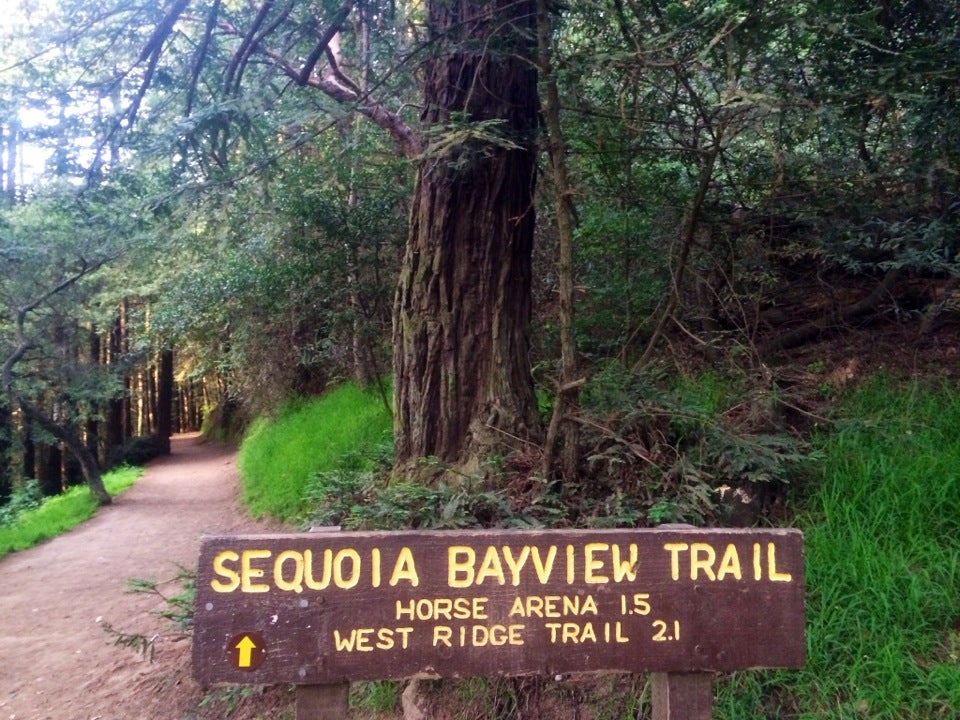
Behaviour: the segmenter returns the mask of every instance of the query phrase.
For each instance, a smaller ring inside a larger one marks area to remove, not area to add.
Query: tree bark
[[[173,431],[174,374],[174,355],[172,349],[166,349],[160,353],[158,370],[157,395],[156,434],[162,454],[170,454],[171,448],[170,438]]]
[[[94,408],[96,412],[90,414],[85,423],[84,434],[86,447],[95,458],[100,459],[100,422],[98,418],[102,409],[102,402],[97,402]],[[101,341],[96,327],[91,327],[88,336],[88,361],[92,367],[101,364]]]
[[[556,195],[557,228],[559,240],[558,277],[560,341],[561,345],[561,373],[551,418],[548,427],[541,470],[544,477],[549,477],[553,470],[553,458],[558,441],[563,438],[561,472],[566,480],[573,482],[578,474],[579,460],[579,428],[577,424],[564,418],[569,415],[578,402],[578,388],[583,384],[578,377],[577,351],[573,328],[574,314],[574,276],[573,265],[574,229],[576,225],[576,213],[573,201],[573,188],[568,176],[566,157],[567,147],[561,124],[559,90],[552,58],[552,30],[547,0],[537,0],[537,28],[539,65],[543,88],[543,113],[550,164]]]
[[[64,488],[62,470],[62,454],[58,443],[43,443],[37,445],[36,451],[39,459],[36,478],[41,492],[44,497],[52,497],[62,494]]]
[[[124,377],[124,395],[109,401],[106,424],[105,452],[108,457],[111,451],[123,444],[127,436],[125,432],[124,411],[126,399],[129,395],[128,378]],[[124,323],[123,304],[118,309],[111,328],[108,345],[109,353],[109,364],[119,364],[123,353]]]
[[[396,297],[394,321],[395,423],[397,469],[411,468],[420,457],[432,456],[461,470],[472,468],[483,455],[521,444],[538,434],[529,358],[537,105],[537,73],[535,65],[535,3],[531,0],[499,0],[487,3],[435,0],[428,3],[428,26],[435,44],[434,55],[425,63],[423,125],[432,142],[419,161],[408,239]]]
[[[22,408],[20,410],[23,419],[21,425],[21,436],[22,458],[21,469],[23,478],[31,478],[36,479],[37,474],[36,467],[36,444],[34,437],[33,428]]]
[[[0,504],[4,504],[12,491],[14,474],[11,464],[11,455],[13,432],[12,414],[5,398],[0,397]]]

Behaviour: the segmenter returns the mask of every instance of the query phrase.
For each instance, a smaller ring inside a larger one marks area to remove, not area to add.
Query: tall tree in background
[[[52,485],[47,492],[53,494],[62,490],[60,445],[74,457],[95,499],[102,505],[111,502],[102,482],[98,460],[85,443],[80,428],[94,413],[93,406],[114,393],[116,386],[107,369],[79,361],[80,319],[98,288],[90,280],[114,257],[115,247],[104,239],[103,217],[85,217],[85,204],[76,202],[69,190],[7,212],[0,234],[3,250],[0,254],[0,388],[9,407],[17,407],[30,431],[42,430],[45,436],[53,439],[40,475],[49,474]]]

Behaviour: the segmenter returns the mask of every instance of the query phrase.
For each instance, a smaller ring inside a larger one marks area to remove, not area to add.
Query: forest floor
[[[181,568],[195,570],[201,534],[275,531],[281,528],[249,520],[238,501],[238,484],[232,449],[200,442],[196,436],[174,437],[172,455],[150,463],[143,477],[90,520],[63,536],[0,560],[0,720],[187,720],[225,717],[224,699],[198,707],[206,694],[191,678],[190,642],[157,613],[171,608],[158,594],[129,593],[130,579],[149,579],[167,596],[180,592],[176,579]],[[235,698],[244,708],[230,717],[279,717],[259,714],[257,705],[277,706],[278,697]],[[153,657],[117,643],[108,626],[116,631],[153,640]]]

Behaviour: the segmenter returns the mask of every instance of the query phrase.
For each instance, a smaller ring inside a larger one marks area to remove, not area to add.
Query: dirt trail
[[[192,711],[203,694],[190,678],[189,642],[164,636],[157,639],[153,664],[130,649],[116,646],[101,624],[107,623],[124,632],[152,635],[170,630],[167,623],[153,614],[165,606],[157,596],[127,593],[130,578],[169,580],[177,575],[177,565],[195,570],[201,534],[269,531],[279,529],[250,521],[236,502],[237,486],[233,452],[223,447],[200,443],[194,435],[174,438],[172,455],[150,464],[144,476],[93,519],[61,537],[0,560],[0,720],[124,720],[197,717]]]

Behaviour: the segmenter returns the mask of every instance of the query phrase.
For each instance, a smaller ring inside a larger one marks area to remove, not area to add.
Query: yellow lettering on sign
[[[298,593],[303,593],[304,561],[303,556],[299,552],[291,550],[287,550],[280,553],[276,558],[274,564],[274,583],[278,590],[291,591]],[[288,579],[284,576],[283,567],[288,560],[293,560],[293,577]]]
[[[520,584],[520,572],[530,555],[532,549],[528,546],[523,546],[518,556],[515,558],[511,549],[508,545],[502,548],[504,559],[511,572],[511,584],[515,587]]]
[[[680,573],[679,554],[689,549],[689,545],[686,543],[664,543],[664,549],[670,553],[671,569],[671,578],[675,581],[679,580]]]
[[[416,568],[412,551],[407,547],[403,547],[399,553],[389,583],[393,588],[402,581],[409,582],[411,586],[416,587],[419,585],[419,577]]]
[[[497,581],[497,584],[504,585],[506,581],[501,561],[496,547],[490,545],[486,551],[476,574],[474,582],[478,585],[483,583],[487,578],[491,578]]]
[[[704,543],[692,543],[690,547],[690,579],[694,581],[698,579],[699,572],[701,569],[710,580],[716,580],[716,576],[713,570],[713,565],[716,559],[716,553],[711,545]]]
[[[433,627],[433,635],[432,644],[434,648],[442,644],[446,647],[452,647],[451,639],[453,634],[453,629],[448,626],[437,625]]]
[[[409,648],[409,637],[413,631],[413,627],[401,627],[395,628],[384,627],[380,628],[355,628],[343,633],[339,630],[334,630],[334,647],[339,652],[372,652],[376,650],[388,650],[393,649],[399,644],[400,648],[405,649]]]
[[[314,571],[313,555],[312,550],[308,549],[304,551],[305,570],[304,579],[308,588],[312,590],[321,590],[325,589],[329,586],[332,575],[332,560],[333,554],[331,549],[324,549],[323,556],[322,573],[317,581]]]
[[[473,584],[475,574],[474,566],[476,559],[476,553],[472,548],[465,546],[448,546],[448,586],[454,588],[467,588]]]
[[[377,634],[378,640],[376,647],[383,650],[393,649],[396,644],[396,637],[399,636],[400,640],[400,648],[407,649],[409,645],[409,636],[413,629],[412,627],[401,627],[399,628],[380,628]]]
[[[334,561],[333,573],[335,586],[342,589],[349,589],[354,587],[359,583],[361,562],[359,554],[356,550],[350,549],[345,549],[337,552]],[[348,559],[350,562],[350,569],[349,574],[345,573],[344,566]]]
[[[736,546],[732,544],[728,544],[723,554],[717,574],[717,580],[723,580],[726,575],[730,574],[737,580],[741,580],[742,576],[740,561]]]
[[[541,584],[547,584],[549,580],[556,557],[557,553],[557,546],[550,546],[545,559],[541,559],[539,548],[535,547],[531,548],[531,555],[535,571],[538,579]]]
[[[768,576],[771,581],[776,582],[792,582],[792,575],[789,573],[779,573],[776,566],[776,558],[775,554],[776,548],[774,542],[769,542],[767,550],[768,562]]]
[[[270,586],[266,584],[253,582],[254,580],[264,577],[265,572],[263,568],[254,567],[252,564],[254,560],[267,559],[273,555],[270,550],[255,550],[245,550],[240,554],[241,570],[240,574],[241,580],[241,591],[249,593],[262,593],[269,592]]]
[[[373,588],[379,588],[381,584],[381,552],[379,548],[373,548],[371,552],[371,563],[372,567],[371,576],[371,584]]]
[[[578,595],[566,595],[562,596],[519,596],[515,598],[511,605],[509,616],[549,618],[557,618],[576,615],[598,615],[598,607],[596,601],[592,595],[582,597]]]
[[[600,575],[599,571],[603,569],[604,563],[602,559],[595,557],[597,553],[605,552],[609,549],[609,545],[605,543],[588,543],[584,548],[585,567],[584,572],[584,581],[588,584],[601,584],[609,582],[609,578],[605,575]]]
[[[487,619],[487,597],[477,597],[469,598],[460,597],[456,598],[425,598],[417,600],[396,601],[395,606],[396,610],[395,619],[419,620],[424,621],[436,620],[467,619],[483,620]]]
[[[555,644],[580,644],[588,642],[596,643],[598,640],[593,622],[587,622],[582,624],[571,622],[557,623],[553,622],[543,624],[550,632],[550,643]],[[616,642],[628,642],[628,638],[624,636],[619,622],[613,624],[614,638]],[[611,636],[611,630],[610,623],[604,623],[603,630],[605,640]]]
[[[511,546],[488,546],[481,548],[459,545],[452,545],[447,547],[447,586],[453,588],[468,588],[488,583],[518,587],[526,581],[533,582],[531,572],[542,586],[551,583],[559,552],[558,546],[552,545],[542,548],[533,545]],[[570,544],[564,545],[565,580],[570,586],[580,582],[588,585],[633,582],[637,579],[639,564],[639,546],[635,542],[624,546],[595,541],[581,546]],[[702,544],[708,551],[710,546]]]
[[[226,550],[219,553],[214,557],[213,564],[213,570],[215,574],[223,578],[226,578],[227,582],[223,582],[216,578],[212,579],[210,583],[211,587],[215,592],[224,593],[232,592],[240,586],[240,576],[236,571],[230,568],[226,567],[224,563],[229,562],[234,563],[239,560],[239,556],[235,551]]]
[[[695,582],[703,577],[711,581],[723,581],[729,578],[739,581],[743,579],[743,572],[739,552],[734,544],[726,544],[718,565],[717,560],[717,550],[708,543],[665,543],[663,547],[670,555],[670,566],[671,578],[675,581],[680,580],[682,560],[687,559],[689,564],[689,578]],[[769,541],[766,545],[766,563],[764,563],[764,546],[760,543],[752,543],[752,559],[753,581],[792,582],[792,574],[778,570],[776,558],[776,544]],[[684,553],[689,553],[689,557],[684,557]]]
[[[525,625],[504,625],[497,624],[490,626],[481,625],[465,626],[459,626],[458,643],[460,647],[480,647],[491,646],[520,645],[524,644],[522,633]]]
[[[638,550],[637,544],[631,543],[628,550],[628,558],[625,560],[621,558],[621,550],[619,545],[615,544],[611,546],[612,554],[613,576],[614,582],[618,583],[626,581],[635,582],[639,563]]]

